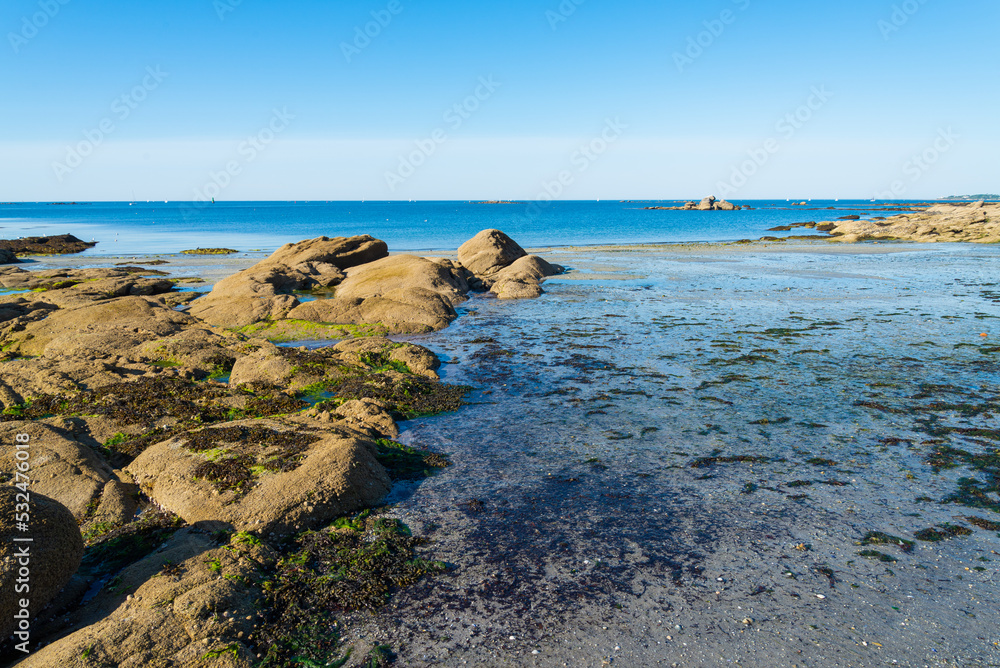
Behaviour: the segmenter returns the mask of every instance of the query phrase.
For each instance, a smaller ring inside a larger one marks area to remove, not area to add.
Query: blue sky
[[[400,0],[350,2],[231,0],[114,3],[77,0],[7,0],[0,11],[0,89],[0,201],[163,199],[262,199],[695,198],[712,193],[732,199],[895,196],[918,198],[999,190],[996,69],[1000,64],[999,5],[995,0],[813,3],[754,0],[697,2],[513,1],[489,4]]]

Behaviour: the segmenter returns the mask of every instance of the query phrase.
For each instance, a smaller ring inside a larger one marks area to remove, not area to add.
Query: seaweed
[[[1000,522],[996,522],[983,518],[975,516],[966,516],[965,520],[974,525],[982,529],[992,531],[996,531],[1000,532]]]
[[[914,550],[915,542],[882,532],[874,531],[869,531],[861,541],[860,545],[894,545],[898,547],[903,551],[908,553]]]
[[[376,458],[387,471],[392,480],[413,480],[425,478],[432,474],[434,469],[447,468],[451,463],[446,457],[440,454],[413,448],[388,439],[378,439],[376,443],[377,451]]]
[[[86,548],[80,570],[85,573],[96,574],[113,573],[151,553],[184,524],[180,518],[170,513],[160,512],[146,512],[138,520],[102,535]]]
[[[471,391],[470,387],[446,384],[416,376],[399,377],[379,372],[360,374],[350,372],[322,382],[321,388],[331,394],[339,404],[347,400],[367,398],[386,402],[395,419],[405,420],[457,411],[465,403],[464,399]],[[316,408],[329,409],[326,405],[320,404]]]
[[[716,464],[733,463],[767,463],[772,460],[766,456],[754,455],[739,455],[735,456],[715,456],[699,458],[693,461],[690,465],[691,468],[705,468],[710,467]]]
[[[260,665],[269,668],[281,668],[304,665],[330,665],[342,649],[335,616],[337,612],[357,610],[376,610],[385,604],[395,590],[412,585],[425,576],[447,570],[445,563],[423,560],[416,555],[416,549],[427,541],[412,536],[405,525],[394,519],[373,517],[366,515],[336,523],[327,530],[302,534],[295,539],[292,549],[278,564],[274,576],[263,583],[265,622],[257,633],[258,651],[265,654]],[[393,656],[386,646],[378,646],[365,659],[367,665],[384,666]]]

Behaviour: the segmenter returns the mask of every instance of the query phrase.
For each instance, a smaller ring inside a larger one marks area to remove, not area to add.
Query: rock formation
[[[86,242],[69,234],[44,237],[31,237],[12,240],[0,240],[0,251],[6,250],[18,255],[44,255],[75,254],[96,246],[96,242]]]
[[[980,201],[970,204],[944,204],[933,206],[921,212],[906,213],[882,220],[870,220],[834,221],[825,224],[836,242],[854,242],[869,239],[891,239],[924,242],[956,242],[995,243],[1000,242],[1000,204],[987,204]]]
[[[695,210],[699,211],[720,210],[728,211],[739,210],[744,207],[736,205],[724,200],[717,200],[714,196],[710,196],[703,199],[699,202],[691,201],[686,202],[683,206],[675,207],[666,207],[660,206],[646,207],[647,210]]]
[[[3,484],[0,488],[0,637],[5,641],[19,626],[15,616],[21,609],[21,600],[29,601],[28,613],[33,617],[55,598],[58,593],[74,574],[80,563],[85,548],[74,515],[62,505],[40,493],[29,491],[27,532],[20,530],[14,519],[18,516],[17,507],[23,500],[20,489]],[[14,590],[22,568],[28,573],[24,578],[31,588],[25,593]],[[14,542],[16,538],[32,538],[31,544]],[[28,547],[29,557],[22,556],[24,547]]]
[[[512,239],[499,230],[484,230],[460,247],[457,262],[445,259],[429,259],[406,254],[390,256],[384,243],[367,236],[331,239],[323,238],[286,245],[265,260],[218,283],[210,294],[193,302],[189,313],[209,324],[280,340],[287,338],[314,338],[347,338],[359,327],[366,327],[366,333],[422,333],[442,329],[457,317],[455,307],[466,300],[471,289],[490,290],[500,298],[511,299],[541,296],[540,280],[563,271],[536,256],[530,256]],[[306,293],[323,288],[318,299]]]
[[[419,332],[446,327],[472,289],[492,291],[503,299],[538,296],[542,279],[561,271],[496,231],[484,231],[462,249],[473,269],[451,260],[387,254],[386,244],[371,237],[323,238],[286,245],[266,260],[219,283],[211,293],[179,311],[198,294],[176,292],[176,282],[155,271],[133,267],[29,272],[13,267],[0,268],[0,285],[20,292],[0,296],[0,439],[7,444],[26,433],[31,443],[32,529],[38,566],[32,571],[32,639],[46,644],[21,665],[51,667],[86,661],[101,665],[252,665],[262,649],[256,638],[261,624],[262,569],[274,569],[282,539],[312,529],[325,530],[333,521],[379,503],[397,476],[427,475],[426,469],[447,465],[445,458],[394,443],[399,420],[457,410],[469,389],[440,383],[437,356],[422,347],[375,336],[350,338],[351,331]],[[11,536],[15,487],[0,487],[0,604],[5,634],[13,620]],[[300,338],[330,329],[346,340],[323,350],[281,347],[253,334],[271,334],[277,326]],[[0,471],[15,471],[13,449],[0,456]]]

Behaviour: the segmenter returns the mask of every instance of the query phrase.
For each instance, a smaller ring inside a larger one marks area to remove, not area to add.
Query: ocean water
[[[271,251],[285,243],[321,236],[370,234],[387,242],[392,251],[452,251],[483,228],[496,228],[505,231],[525,247],[712,241],[733,241],[766,235],[768,228],[800,222],[832,220],[847,215],[875,216],[896,214],[884,205],[863,201],[816,201],[797,207],[786,201],[745,201],[754,209],[735,212],[647,211],[643,207],[655,205],[674,206],[684,202],[605,202],[583,201],[494,204],[467,202],[228,202],[213,204],[184,202],[0,203],[0,239],[71,233],[84,240],[96,240],[99,244],[86,255],[106,255],[175,253],[196,247],[228,247],[243,251]],[[790,234],[813,234],[806,228]]]

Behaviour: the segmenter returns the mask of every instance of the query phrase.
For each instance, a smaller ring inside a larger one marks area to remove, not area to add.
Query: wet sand
[[[546,254],[575,272],[546,283],[547,294],[537,302],[512,304],[477,297],[449,330],[414,339],[446,359],[444,379],[478,387],[470,406],[458,414],[408,423],[402,440],[449,454],[455,466],[411,489],[397,489],[393,512],[431,541],[427,554],[455,565],[451,573],[400,593],[379,616],[355,615],[351,640],[392,643],[403,665],[550,666],[654,665],[845,666],[887,665],[983,666],[1000,664],[1000,613],[997,609],[1000,534],[966,518],[1000,522],[1000,499],[995,491],[953,502],[963,476],[987,484],[998,472],[998,299],[995,247],[870,244],[848,246],[770,244],[765,247],[698,245],[663,248],[551,249]]]
[[[957,245],[785,243],[543,249],[546,257],[574,271],[546,283],[542,299],[508,303],[480,295],[463,305],[461,317],[445,331],[408,339],[431,348],[445,361],[443,379],[473,386],[472,404],[455,414],[403,423],[402,442],[448,454],[454,466],[418,484],[396,486],[386,511],[429,539],[424,555],[451,564],[450,572],[398,593],[384,610],[345,618],[345,640],[359,647],[386,642],[406,666],[696,666],[737,664],[749,666],[1000,666],[999,529],[1000,497],[990,486],[998,472],[1000,389],[998,247]],[[260,258],[172,258],[157,269],[216,280]],[[69,260],[96,267],[96,257]]]

